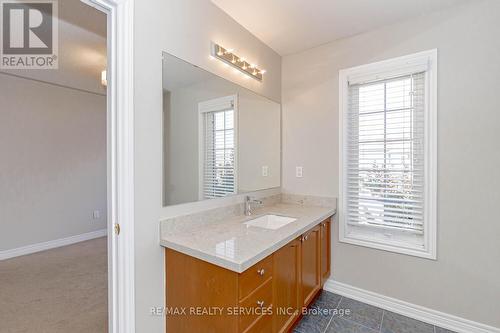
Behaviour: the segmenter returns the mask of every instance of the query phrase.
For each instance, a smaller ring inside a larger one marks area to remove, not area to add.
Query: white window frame
[[[339,203],[338,207],[339,225],[339,242],[347,243],[435,260],[437,259],[436,241],[437,235],[437,49],[427,51],[360,66],[339,70],[339,169],[340,173],[339,182]],[[425,86],[425,107],[424,124],[425,128],[424,163],[425,172],[424,181],[424,225],[423,246],[416,246],[404,240],[409,238],[403,232],[391,234],[376,228],[367,227],[362,231],[358,230],[354,231],[348,227],[344,214],[346,210],[346,201],[343,197],[347,187],[345,179],[346,175],[344,162],[346,154],[345,149],[346,133],[344,120],[348,112],[349,88],[349,82],[359,84],[419,72],[426,71]]]
[[[205,159],[204,150],[205,145],[204,140],[204,118],[203,120],[204,113],[220,111],[225,108],[228,104],[232,104],[234,117],[234,190],[233,195],[238,193],[238,118],[238,95],[236,94],[205,101],[198,103],[198,152],[199,160],[198,158],[199,174],[198,182],[199,190],[199,195],[198,193],[199,200],[207,200],[204,196],[204,157]]]

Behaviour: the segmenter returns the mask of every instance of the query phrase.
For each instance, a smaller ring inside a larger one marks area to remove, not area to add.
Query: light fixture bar
[[[212,56],[237,69],[242,72],[259,81],[262,81],[265,71],[258,68],[254,65],[249,63],[244,59],[234,54],[231,49],[227,49],[213,42],[212,41],[211,54]]]

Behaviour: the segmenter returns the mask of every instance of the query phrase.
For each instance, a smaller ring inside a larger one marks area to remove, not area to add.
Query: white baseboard
[[[355,287],[329,279],[324,286],[325,290],[369,304],[390,311],[431,324],[460,333],[500,333],[500,328],[497,328],[441,312],[393,298]]]
[[[25,246],[13,249],[8,250],[0,251],[0,261],[20,256],[38,252],[50,249],[64,246],[88,240],[97,238],[102,237],[107,235],[107,228],[99,230],[69,237]]]

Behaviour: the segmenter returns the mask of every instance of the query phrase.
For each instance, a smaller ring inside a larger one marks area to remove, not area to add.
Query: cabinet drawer
[[[273,333],[273,322],[271,317],[269,316],[261,316],[256,322],[245,330],[244,333]]]
[[[257,288],[272,277],[273,265],[272,255],[271,255],[261,261],[248,269],[239,275],[239,299],[241,300],[249,295]]]
[[[245,299],[241,301],[239,305],[242,310],[241,310],[239,318],[239,331],[244,332],[259,318],[272,321],[272,296],[273,292],[272,287],[272,279],[269,279],[265,284],[261,286]]]

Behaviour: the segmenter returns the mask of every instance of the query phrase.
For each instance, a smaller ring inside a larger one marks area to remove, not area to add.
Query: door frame
[[[80,0],[85,3],[107,14],[107,164],[108,238],[108,332],[113,333],[135,333],[134,242],[134,140],[133,69],[133,10],[134,0]],[[119,226],[119,232],[116,232],[115,226]]]

